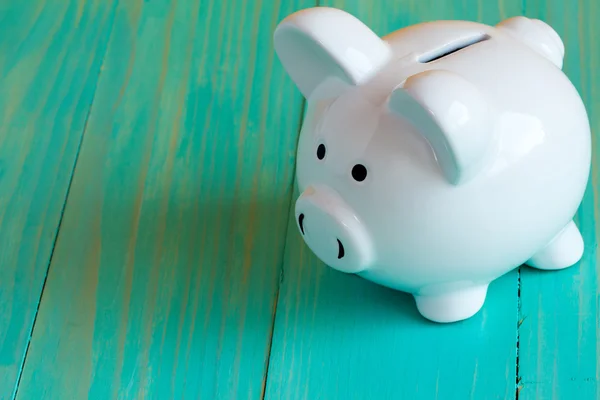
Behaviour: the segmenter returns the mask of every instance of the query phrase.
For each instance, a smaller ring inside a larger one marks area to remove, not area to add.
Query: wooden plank
[[[492,284],[483,310],[472,319],[451,325],[432,324],[418,315],[412,297],[380,287],[354,276],[336,272],[322,264],[303,243],[295,225],[290,218],[284,265],[284,278],[280,291],[267,386],[267,399],[476,399],[509,399],[515,397],[516,378],[517,300],[517,272],[513,271]],[[346,10],[357,16],[381,35],[413,23],[437,19],[469,19],[494,24],[505,18],[521,13],[521,1],[487,2],[463,1],[434,5],[415,1],[372,2],[359,0],[327,3]]]
[[[141,0],[120,1],[97,93],[91,113],[17,397],[22,399],[141,398],[199,398],[211,399],[260,398],[263,391],[293,181],[294,153],[303,100],[275,60],[271,42],[274,25],[285,15],[306,6],[306,2],[261,1]]]
[[[599,293],[598,225],[598,187],[599,171],[597,162],[600,149],[596,142],[600,125],[599,79],[597,72],[600,62],[600,50],[597,43],[598,29],[597,21],[600,16],[600,5],[594,0],[583,0],[573,3],[552,0],[542,1],[526,0],[526,15],[544,19],[555,28],[565,43],[565,59],[563,69],[583,97],[588,113],[594,138],[592,173],[586,194],[575,220],[581,231],[585,242],[584,256],[579,264],[562,271],[544,272],[532,269],[523,269],[521,275],[521,300],[520,311],[522,323],[519,332],[519,367],[520,383],[519,399],[600,399],[600,354]]]
[[[0,7],[0,24],[2,31],[0,38],[0,398],[9,400],[13,395],[25,355],[57,232],[74,165],[89,109],[93,99],[102,59],[105,52],[114,13],[114,1],[66,1],[51,3],[45,1],[32,0],[3,3]]]

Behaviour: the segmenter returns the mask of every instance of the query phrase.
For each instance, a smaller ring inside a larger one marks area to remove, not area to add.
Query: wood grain
[[[483,310],[470,321],[445,326],[428,323],[418,315],[411,297],[326,268],[305,246],[290,216],[296,195],[293,184],[296,139],[304,101],[273,55],[271,36],[276,23],[295,10],[316,4],[314,0],[239,0],[146,0],[45,2],[34,0],[0,5],[0,212],[0,398],[12,398],[20,376],[17,399],[143,398],[266,399],[600,399],[599,280],[597,215],[598,148],[594,140],[594,163],[589,188],[576,220],[587,244],[584,259],[573,268],[557,272],[513,271],[492,284]],[[416,22],[439,19],[470,19],[492,24],[521,13],[546,20],[562,35],[566,46],[565,70],[585,100],[595,135],[599,120],[596,27],[600,6],[591,0],[572,3],[553,0],[457,0],[450,2],[431,0],[329,0],[319,2],[351,11],[381,35]]]
[[[267,399],[470,399],[510,399],[516,396],[517,272],[513,271],[492,284],[483,310],[472,319],[457,324],[440,325],[427,322],[418,315],[412,298],[407,295],[382,288],[353,276],[336,272],[319,262],[302,241],[294,223],[289,221],[283,279],[278,304],[266,395]],[[433,19],[469,19],[494,24],[505,18],[521,13],[521,1],[489,2],[475,1],[453,2],[392,1],[372,2],[366,1],[326,2],[347,10],[359,17],[381,35],[410,24]]]
[[[260,398],[263,392],[292,186],[296,140],[303,100],[274,59],[271,40],[275,24],[286,15],[308,4],[304,2],[256,1],[120,1],[79,158],[17,397],[21,399],[196,398],[215,399]]]
[[[599,80],[597,71],[600,64],[600,50],[597,42],[600,7],[596,1],[582,0],[572,3],[551,0],[543,1],[526,0],[526,15],[544,19],[555,28],[565,43],[565,59],[563,69],[584,99],[590,120],[593,136],[593,150],[592,171],[587,192],[575,220],[581,231],[585,242],[584,258],[577,265],[562,271],[543,272],[527,268],[521,271],[521,291],[519,343],[519,399],[600,399],[600,353],[599,292],[598,225],[598,181],[599,177],[597,133],[600,126]]]
[[[62,213],[63,207],[89,109],[93,99],[102,59],[105,52],[114,12],[114,1],[73,1],[51,2],[31,0],[2,3],[0,7],[0,24],[2,31],[0,38],[0,398],[9,400],[13,395],[25,355]]]

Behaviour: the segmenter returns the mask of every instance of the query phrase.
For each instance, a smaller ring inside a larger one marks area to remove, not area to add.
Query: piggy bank
[[[296,173],[300,195],[295,204],[295,218],[299,233],[313,253],[327,266],[413,295],[420,315],[437,323],[465,320],[478,313],[485,301],[489,283],[523,264],[545,270],[556,270],[575,265],[583,255],[584,243],[573,219],[586,189],[591,164],[591,135],[586,109],[577,91],[562,70],[564,47],[559,35],[544,22],[519,16],[507,19],[493,26],[467,21],[435,21],[416,24],[380,37],[353,16],[339,9],[319,7],[298,11],[281,21],[274,33],[274,47],[283,67],[308,102],[298,143]]]

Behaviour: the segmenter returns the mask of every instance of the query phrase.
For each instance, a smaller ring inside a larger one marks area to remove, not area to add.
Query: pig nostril
[[[299,224],[300,229],[303,235],[305,234],[304,229],[303,223],[304,219],[304,215],[305,214],[301,213],[298,218]]]
[[[344,257],[345,253],[344,247],[340,240],[338,239],[337,238],[338,246],[338,259],[340,259]]]

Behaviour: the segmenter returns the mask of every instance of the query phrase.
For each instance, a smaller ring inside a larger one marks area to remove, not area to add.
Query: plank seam
[[[269,372],[274,333],[280,293],[280,289],[284,279],[285,256],[287,248],[289,229],[289,224],[290,220],[289,215],[292,207],[294,188],[296,184],[296,166],[295,161],[292,170],[292,187],[290,191],[288,206],[286,212],[287,219],[285,225],[285,232],[286,232],[279,271],[279,277],[275,296],[273,314],[267,350],[265,372],[261,392],[261,400],[265,400]],[[296,148],[297,148],[305,112],[306,104],[306,99],[302,99],[300,114],[298,124],[296,142]]]
[[[98,86],[102,72],[108,49],[108,44],[112,35],[114,25],[114,21],[119,0],[116,0],[110,13],[110,20],[101,62],[98,70],[89,108],[86,115],[81,135],[78,144],[65,193],[62,207],[60,213],[59,219],[52,242],[50,255],[47,264],[41,290],[39,295],[37,305],[33,317],[33,321],[30,329],[28,335],[24,353],[18,372],[14,390],[11,399],[16,400],[17,398],[22,377],[26,364],[32,338],[35,328],[39,311],[43,297],[56,246],[67,204],[81,149],[91,112],[94,104]]]
[[[275,296],[273,316],[267,352],[265,372],[261,396],[261,400],[265,399],[268,380],[274,334],[281,286],[284,280],[285,255],[287,248],[289,229],[289,214],[291,210],[293,199],[294,188],[296,184],[296,165],[294,160],[292,172],[292,187],[290,192],[288,208],[286,212],[287,218],[285,229],[286,234],[283,248],[279,275],[279,279]],[[297,148],[305,113],[306,105],[306,99],[302,98],[300,114],[298,125],[296,141],[296,148]],[[315,6],[320,6],[320,0],[315,0]]]
[[[522,265],[517,271],[517,329],[516,346],[515,375],[516,373],[515,382],[515,400],[519,400],[520,391],[522,390],[520,371],[519,372],[520,357],[520,332],[521,326],[524,320],[522,317],[522,309],[521,286],[522,286],[521,271]],[[521,14],[526,17],[527,4],[527,0],[521,0]]]
[[[517,271],[517,320],[516,343],[516,349],[515,372],[516,375],[515,380],[515,399],[519,400],[520,392],[522,388],[521,382],[521,378],[519,369],[520,361],[520,330],[524,319],[522,317],[522,309],[521,288],[522,284],[521,275],[521,266]],[[527,8],[526,3],[527,0],[521,0],[521,14],[525,17]]]
[[[520,363],[520,332],[521,326],[524,320],[522,317],[522,306],[521,289],[522,283],[521,274],[521,270],[522,266],[517,270],[517,320],[516,343],[515,376],[515,400],[519,400],[520,392],[522,388],[521,382],[521,378],[519,369]],[[521,0],[521,14],[525,17],[527,8],[526,5],[526,0]]]
[[[515,395],[515,399],[518,400],[519,398],[519,393],[522,388],[521,382],[521,378],[519,373],[520,339],[520,329],[523,322],[522,314],[521,287],[521,267],[517,271],[517,317],[516,352],[516,360],[515,362],[516,366]]]
[[[266,360],[265,373],[262,387],[261,400],[265,399],[268,380],[274,334],[274,331],[276,323],[276,317],[279,303],[280,289],[284,279],[285,256],[287,248],[289,225],[289,214],[292,206],[294,187],[296,184],[296,166],[294,161],[292,172],[292,187],[290,192],[288,208],[286,212],[287,218],[285,229],[286,234],[282,253],[278,284],[275,296],[273,314]],[[306,105],[306,101],[303,97],[301,105],[301,110],[298,125],[296,141],[296,149],[297,147],[303,121]],[[319,6],[320,0],[315,0],[315,6]]]

